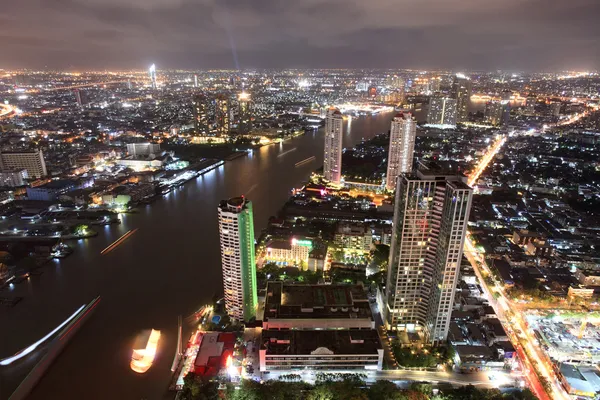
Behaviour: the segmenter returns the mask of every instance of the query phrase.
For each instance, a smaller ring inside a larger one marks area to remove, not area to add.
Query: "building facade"
[[[495,101],[491,101],[486,103],[484,114],[484,118],[485,122],[491,125],[498,126],[502,123],[503,110],[503,106],[501,102]]]
[[[472,88],[472,83],[469,77],[462,74],[456,74],[453,81],[452,88],[452,97],[456,99],[457,115],[457,122],[464,122],[468,120],[470,100]]]
[[[263,330],[261,345],[259,352],[260,371],[329,370],[383,370],[383,349],[376,330],[304,330]]]
[[[341,180],[342,146],[343,124],[343,118],[341,112],[337,109],[331,108],[327,110],[325,130],[324,165],[324,179],[336,184],[339,184]]]
[[[238,97],[238,107],[236,119],[237,127],[237,131],[241,134],[245,134],[249,133],[252,129],[251,107],[252,105],[251,101],[250,94],[246,92],[241,92]]]
[[[306,268],[308,263],[309,255],[312,249],[312,241],[307,239],[290,238],[292,239],[275,239],[271,240],[266,244],[265,261],[296,265],[300,265]]]
[[[131,155],[135,157],[140,156],[156,155],[160,154],[161,150],[160,144],[145,142],[141,143],[127,143],[127,152]]]
[[[156,90],[157,88],[157,81],[156,68],[155,64],[152,64],[149,68],[148,72],[150,81],[151,89]]]
[[[223,200],[218,207],[218,215],[224,292],[225,306],[228,313],[232,318],[241,321],[248,321],[255,316],[257,304],[257,291],[254,234],[252,203],[243,197],[238,197],[227,200]]]
[[[428,124],[441,125],[456,125],[457,119],[457,103],[456,99],[443,96],[432,96],[430,99],[427,120]]]
[[[412,171],[414,154],[414,149],[416,133],[416,122],[412,117],[411,113],[399,113],[393,119],[391,123],[390,143],[389,148],[386,181],[386,188],[392,191],[395,187],[396,177],[402,173],[409,173]]]
[[[20,169],[20,170],[0,172],[0,187],[17,187],[24,186],[26,182],[25,180],[29,178],[28,173],[26,169]]]
[[[205,95],[199,94],[194,96],[192,101],[194,124],[195,133],[198,135],[205,136],[210,134],[210,104],[208,99]]]
[[[36,150],[32,151],[12,152],[2,152],[0,155],[0,171],[16,171],[25,169],[29,178],[38,179],[47,175],[47,170],[42,150]]]
[[[398,178],[393,226],[394,229],[390,255],[386,293],[386,305],[383,311],[388,329],[421,332],[425,340],[431,343],[437,343],[445,341],[447,337],[467,225],[471,204],[472,190],[464,181],[464,177],[440,175],[418,170],[416,175],[404,175]]]
[[[338,224],[334,237],[334,242],[337,247],[345,250],[363,252],[370,252],[373,241],[373,236],[370,228],[368,225],[359,223],[352,223],[344,222]]]
[[[221,94],[216,97],[215,102],[215,121],[216,131],[217,135],[225,135],[229,134],[231,127],[231,112],[230,101],[227,95]]]

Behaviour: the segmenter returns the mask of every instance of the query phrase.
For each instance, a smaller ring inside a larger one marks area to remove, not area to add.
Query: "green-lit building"
[[[221,201],[218,207],[219,228],[225,304],[228,314],[233,318],[240,321],[248,321],[256,316],[257,300],[257,290],[254,233],[252,203],[243,196]]]

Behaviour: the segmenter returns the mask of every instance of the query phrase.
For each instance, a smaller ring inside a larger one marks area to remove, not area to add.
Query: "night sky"
[[[600,0],[234,0],[3,0],[0,15],[0,68],[131,68],[142,69],[155,62],[158,68],[276,68],[418,68],[540,70],[546,71],[596,69],[600,61]]]

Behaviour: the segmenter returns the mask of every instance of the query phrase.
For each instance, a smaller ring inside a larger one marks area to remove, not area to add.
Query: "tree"
[[[387,269],[389,258],[390,246],[381,244],[376,245],[372,255],[372,263],[378,267],[380,271],[386,271]]]
[[[182,400],[207,400],[218,399],[218,386],[215,382],[209,381],[198,375],[190,371],[184,378],[184,385],[181,396]]]
[[[385,380],[378,380],[374,384],[370,386],[368,396],[369,400],[403,400],[407,399],[403,391],[398,388],[395,383]]]
[[[73,230],[74,234],[78,236],[84,236],[88,234],[89,230],[89,226],[84,224],[78,224]]]

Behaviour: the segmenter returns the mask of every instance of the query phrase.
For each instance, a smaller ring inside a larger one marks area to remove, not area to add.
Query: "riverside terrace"
[[[310,285],[288,284],[281,282],[268,282],[267,286],[263,322],[263,329],[338,329],[342,328],[349,329],[353,328],[374,329],[375,326],[367,295],[362,285]]]
[[[302,370],[306,369],[345,370],[353,369],[366,370],[381,370],[383,361],[383,349],[376,330],[362,330],[263,330],[261,346],[259,351],[260,365],[260,371],[283,370]]]

